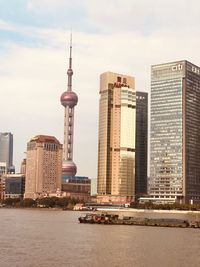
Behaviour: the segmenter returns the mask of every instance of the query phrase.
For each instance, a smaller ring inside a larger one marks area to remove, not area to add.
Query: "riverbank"
[[[149,209],[144,209],[126,208],[99,208],[96,210],[97,214],[98,212],[115,213],[122,213],[125,215],[130,213],[147,214],[192,214],[196,215],[195,214],[200,216],[200,211],[184,210],[164,210],[158,209],[160,210],[153,209],[155,210]],[[0,206],[0,209],[18,209],[37,210],[41,210],[64,211],[73,211],[73,207],[69,208],[64,207],[32,207],[12,206]],[[76,210],[80,212],[85,212],[85,210]],[[93,212],[95,212],[94,211],[90,211]]]
[[[192,210],[157,210],[153,209],[155,210],[145,209],[135,209],[129,208],[125,208],[123,209],[119,209],[119,211],[126,212],[128,211],[129,212],[147,213],[164,213],[181,214],[188,214],[186,213],[193,214],[199,214],[200,216],[200,211]]]
[[[73,209],[67,209],[59,207],[24,207],[18,206],[20,207],[12,206],[0,206],[0,210],[5,209],[11,209],[15,210],[13,209],[30,210],[38,210],[42,211],[40,210],[45,211],[73,211]]]

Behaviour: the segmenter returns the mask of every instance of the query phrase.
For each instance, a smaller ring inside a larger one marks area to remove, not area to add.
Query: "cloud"
[[[0,20],[0,30],[6,30],[11,31],[9,30],[14,30],[13,24],[12,26],[10,23],[9,23],[3,20]]]
[[[186,0],[166,0],[162,1],[156,0],[125,0],[127,1],[119,0],[100,0],[102,1],[94,0],[83,0],[85,1],[77,0],[72,1],[64,0],[57,1],[55,0],[29,0],[27,5],[28,11],[36,14],[41,17],[46,16],[53,19],[53,23],[57,25],[68,26],[80,31],[81,30],[86,31],[90,30],[108,34],[116,32],[133,32],[145,34],[150,34],[160,30],[158,29],[176,29],[183,30],[189,26],[193,25],[197,30],[199,23],[199,14],[200,4],[198,0],[194,0],[190,1]],[[68,24],[63,24],[64,20]],[[56,15],[58,19],[55,22]]]
[[[48,26],[48,22],[50,23],[53,28],[58,27],[58,26],[64,29],[70,29],[71,27],[74,29],[82,29],[88,26],[84,22],[85,16],[87,16],[87,11],[85,10],[85,6],[84,1],[78,0],[69,1],[67,0],[61,0],[57,1],[53,0],[48,1],[46,0],[30,0],[28,1],[27,2],[26,8],[27,12],[31,15],[34,15],[38,20],[40,24],[44,26],[44,25]]]
[[[73,1],[59,0],[60,1],[54,0],[28,0],[27,3],[27,8],[28,10],[38,14],[46,14],[48,13],[53,14],[58,11],[60,12],[61,11],[64,9],[71,9],[77,7],[77,4],[80,5],[81,1],[77,0]]]

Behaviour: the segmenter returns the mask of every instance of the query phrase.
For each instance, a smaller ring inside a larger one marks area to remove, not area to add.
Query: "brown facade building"
[[[78,199],[82,201],[89,202],[91,197],[91,180],[87,178],[89,177],[76,176],[72,176],[70,177],[64,176],[62,180],[62,192],[63,196],[69,197],[71,198]]]
[[[100,77],[100,93],[99,124],[98,163],[98,175],[97,184],[98,202],[129,202],[134,200],[135,196],[135,143],[136,103],[136,93],[135,89],[134,78],[130,76],[109,72],[105,72]]]
[[[5,185],[4,180],[2,175],[0,175],[0,199],[3,199],[5,189]]]
[[[51,136],[42,135],[38,135],[33,138],[28,142],[27,147],[26,172],[25,198],[31,198],[35,199],[41,197],[47,196],[52,193],[61,192],[61,184],[62,162],[62,146],[58,140],[55,137]]]
[[[26,159],[22,159],[24,160],[21,162],[20,172],[21,174],[25,174],[26,172]]]

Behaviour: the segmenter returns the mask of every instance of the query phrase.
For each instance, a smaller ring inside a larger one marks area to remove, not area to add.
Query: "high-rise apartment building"
[[[104,202],[125,202],[134,200],[135,196],[135,132],[136,110],[136,93],[135,89],[134,78],[129,76],[110,72],[106,72],[100,75],[100,93],[99,124],[98,162],[98,171],[97,186],[98,200]]]
[[[6,167],[8,171],[13,168],[13,136],[10,132],[6,132],[4,133],[0,133],[0,162],[5,163],[6,163]]]
[[[135,167],[135,191],[136,197],[139,197],[144,195],[147,194],[147,170],[148,152],[147,154],[148,148],[148,93],[144,92],[141,92],[137,91],[136,94],[136,146]]]
[[[26,171],[25,198],[33,198],[33,199],[46,196],[50,194],[55,193],[61,191],[61,184],[62,162],[62,146],[58,140],[55,137],[51,136],[42,135],[38,135],[33,138],[28,142],[27,147]]]
[[[169,202],[173,202],[177,201],[185,203],[200,202],[200,103],[200,68],[187,61],[178,61],[170,63],[157,65],[152,66],[151,73],[151,125],[150,148],[150,193],[152,198],[163,201]]]

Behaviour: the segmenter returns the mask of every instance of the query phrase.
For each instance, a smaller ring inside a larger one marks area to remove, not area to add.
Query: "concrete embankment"
[[[106,213],[116,214],[124,216],[147,217],[145,218],[178,218],[176,219],[200,220],[200,211],[180,210],[157,210],[139,209],[125,208],[115,209],[111,209],[99,208],[97,212]]]

